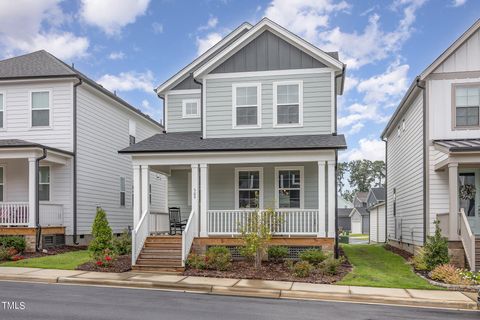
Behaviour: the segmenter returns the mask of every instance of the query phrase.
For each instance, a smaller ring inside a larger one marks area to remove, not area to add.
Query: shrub
[[[309,263],[313,265],[317,265],[324,261],[328,256],[320,249],[309,249],[300,253],[299,256],[300,260],[309,262]]]
[[[314,268],[313,267],[308,261],[298,261],[293,267],[293,274],[297,277],[303,278],[308,277]]]
[[[422,271],[428,270],[428,268],[425,259],[425,253],[423,249],[420,249],[414,257],[412,258],[411,263],[415,270]]]
[[[428,270],[432,270],[437,266],[449,263],[450,259],[448,253],[448,240],[441,235],[441,230],[439,226],[439,220],[435,220],[435,234],[432,236],[428,236],[426,243],[424,247],[424,257],[426,266]]]
[[[5,260],[10,260],[11,256],[10,255],[9,249],[4,247],[0,247],[0,261]]]
[[[289,252],[288,248],[283,246],[272,246],[268,247],[268,256],[269,260],[270,260],[277,263],[279,262],[283,262],[286,257],[288,256],[288,252]]]
[[[480,272],[476,272],[465,269],[463,269],[459,271],[459,273],[462,278],[472,282],[472,284],[478,285],[480,281]]]
[[[340,257],[339,259],[335,259],[334,257],[329,257],[323,261],[320,265],[320,270],[321,268],[322,273],[329,275],[336,275],[338,272],[338,268],[344,263],[345,259],[344,257]]]
[[[108,248],[107,248],[103,250],[101,254],[98,254],[94,257],[96,257],[96,262],[97,266],[104,267],[110,267],[113,262],[115,258],[115,252],[112,250]]]
[[[460,269],[458,269],[454,266],[450,264],[444,264],[436,267],[429,273],[430,278],[434,280],[440,281],[448,284],[461,285],[468,285],[473,283],[472,281],[467,279],[463,278],[460,272]]]
[[[205,257],[206,268],[216,270],[222,271],[226,270],[230,268],[231,264],[232,257],[230,251],[225,247],[217,246],[219,247],[210,247],[207,251]]]
[[[22,252],[25,250],[26,246],[26,241],[24,237],[18,236],[7,236],[3,237],[0,237],[0,246],[7,248],[15,248],[18,252]]]
[[[92,234],[93,238],[89,245],[89,250],[94,257],[102,255],[106,249],[113,250],[112,241],[112,231],[109,225],[107,218],[106,213],[102,208],[98,207],[95,219],[92,226]]]
[[[188,257],[185,263],[187,267],[194,269],[198,269],[202,270],[206,268],[205,260],[205,256],[204,255],[200,255],[193,253],[191,253]]]
[[[119,255],[125,255],[131,253],[131,235],[127,232],[129,231],[125,229],[119,237],[114,238],[112,243],[113,245],[114,251]]]
[[[343,243],[348,244],[349,242],[349,238],[348,234],[343,234],[339,236],[339,243]]]

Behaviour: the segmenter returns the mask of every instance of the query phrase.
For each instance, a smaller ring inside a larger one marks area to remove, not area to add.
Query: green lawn
[[[342,247],[351,264],[354,266],[353,271],[336,284],[347,285],[399,288],[422,289],[440,289],[431,285],[425,280],[416,275],[411,268],[402,257],[384,249],[382,245],[349,245],[343,244]]]
[[[30,267],[34,268],[57,269],[73,270],[79,265],[85,263],[91,260],[88,250],[82,250],[80,251],[74,251],[61,254],[28,259],[17,261],[11,261],[0,264],[0,267],[4,266],[15,267]]]

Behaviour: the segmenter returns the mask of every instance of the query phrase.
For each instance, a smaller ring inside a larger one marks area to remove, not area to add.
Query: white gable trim
[[[307,52],[315,58],[324,62],[330,67],[337,71],[341,71],[343,67],[343,63],[335,59],[323,51],[268,19],[264,18],[256,25],[234,42],[194,72],[194,78],[201,78],[241,49],[253,39],[260,35],[263,31],[267,30],[301,50]]]

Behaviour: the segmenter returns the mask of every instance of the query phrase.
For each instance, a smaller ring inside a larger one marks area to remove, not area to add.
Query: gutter
[[[77,83],[73,85],[73,155],[74,153],[73,160],[73,243],[77,245],[79,244],[77,240],[77,180],[77,121],[77,87],[80,86],[83,82],[80,76]]]
[[[335,243],[334,254],[336,259],[340,258],[339,257],[339,238],[338,229],[339,231],[338,224],[338,197],[337,193],[338,187],[338,150],[335,150]]]
[[[163,114],[162,118],[163,126],[163,133],[166,133],[165,126],[165,122],[166,108],[165,110],[166,106],[166,102],[164,97],[160,96],[159,95],[160,100],[161,98],[163,102],[163,108],[162,112]]]
[[[195,83],[199,84],[201,88],[200,93],[200,126],[202,136],[201,139],[203,139],[203,118],[203,107],[204,109],[203,102],[203,83],[198,81],[194,76],[192,71],[191,75],[194,82]]]
[[[40,212],[39,207],[40,203],[39,198],[39,162],[47,157],[47,152],[46,148],[43,148],[43,155],[35,159],[35,222],[37,230],[36,248],[36,251],[39,251],[40,246],[41,234],[42,231],[40,223]]]

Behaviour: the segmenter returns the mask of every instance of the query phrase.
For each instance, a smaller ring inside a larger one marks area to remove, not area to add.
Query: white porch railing
[[[280,223],[275,227],[274,234],[279,235],[317,235],[324,230],[319,230],[319,221],[325,217],[320,217],[320,211],[316,209],[276,209],[275,211],[278,216]],[[238,235],[240,227],[248,222],[250,216],[256,212],[253,210],[208,210],[208,235]]]
[[[28,202],[0,202],[0,226],[28,226],[29,220],[29,206]]]
[[[150,211],[149,222],[149,230],[150,234],[160,234],[165,233],[169,231],[169,216],[168,212],[162,212]]]
[[[146,239],[149,235],[149,215],[147,209],[142,215],[138,224],[133,230],[132,235],[132,265],[135,265],[138,257],[144,245]]]
[[[63,205],[59,204],[40,204],[39,208],[40,220],[40,226],[62,226],[64,223],[64,214]]]
[[[458,234],[461,239],[465,252],[470,268],[474,272],[476,267],[475,264],[475,236],[472,232],[468,221],[463,208],[459,211]]]
[[[198,236],[198,221],[197,210],[192,209],[188,220],[185,228],[182,234],[182,266],[185,266],[185,262],[187,258],[191,248],[194,238]]]

